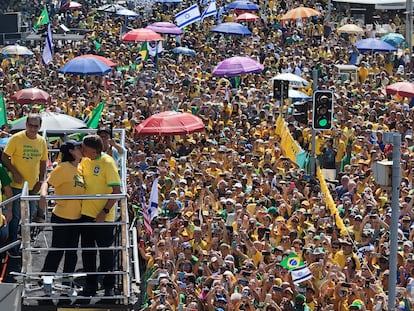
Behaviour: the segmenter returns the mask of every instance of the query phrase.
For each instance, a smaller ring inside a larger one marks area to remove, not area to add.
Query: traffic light
[[[318,130],[327,130],[331,129],[334,109],[333,93],[330,91],[319,90],[321,91],[315,91],[313,95],[313,108],[312,113],[313,129]]]
[[[297,102],[293,104],[294,108],[294,110],[292,114],[293,118],[298,122],[303,124],[307,124],[308,122],[308,115],[309,103],[307,102]]]
[[[283,98],[284,99],[288,98],[288,95],[289,81],[285,80],[279,80],[275,79],[274,81],[273,79],[273,98],[281,100]]]

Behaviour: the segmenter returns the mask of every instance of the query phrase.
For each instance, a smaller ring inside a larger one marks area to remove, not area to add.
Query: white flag
[[[195,4],[190,7],[180,12],[175,15],[176,23],[179,28],[184,28],[184,27],[193,23],[200,20],[201,16],[199,8],[197,4]]]
[[[290,271],[293,283],[296,284],[300,284],[300,283],[313,278],[313,276],[310,270],[307,265],[303,265],[298,268],[291,270]]]
[[[152,185],[150,197],[150,203],[147,210],[149,215],[150,221],[152,221],[157,215],[158,217],[158,177],[156,177],[153,182]]]
[[[161,41],[157,42],[151,41],[152,42],[148,42],[147,46],[148,52],[149,55],[153,57],[162,52],[163,50],[163,46]]]
[[[47,35],[45,40],[45,44],[42,56],[42,63],[45,65],[49,63],[53,60],[53,41],[51,28],[51,24],[49,22],[48,26]]]
[[[211,16],[216,16],[217,14],[216,3],[215,1],[211,1],[208,6],[204,11],[201,17],[201,19],[200,23],[202,23],[204,19],[205,18]]]

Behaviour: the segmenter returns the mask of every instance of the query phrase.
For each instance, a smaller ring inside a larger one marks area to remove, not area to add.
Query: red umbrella
[[[114,67],[117,65],[109,59],[102,56],[97,55],[93,54],[86,54],[76,57],[77,58],[94,58],[101,61],[110,67]]]
[[[136,42],[155,41],[159,41],[164,40],[160,35],[152,30],[145,28],[142,28],[138,29],[134,29],[128,32],[122,36],[122,40],[124,41],[131,42]]]
[[[252,22],[256,21],[260,19],[261,18],[256,15],[251,13],[244,13],[240,15],[234,20],[237,22]]]
[[[404,82],[399,82],[386,86],[386,93],[394,95],[398,94],[400,96],[410,98],[414,97],[414,84],[407,81],[402,81]]]
[[[206,128],[201,118],[198,117],[189,113],[184,113],[172,111],[166,111],[153,115],[146,119],[140,124],[136,128],[137,133],[143,135],[158,135],[162,136],[173,135],[183,135],[194,132],[202,131]]]
[[[82,8],[82,4],[79,3],[74,1],[71,1],[66,4],[62,6],[61,7],[62,11],[64,9],[78,9]]]
[[[28,89],[23,89],[17,92],[11,96],[11,100],[17,103],[21,104],[42,103],[50,103],[51,101],[51,96],[46,92],[37,88],[26,88]]]

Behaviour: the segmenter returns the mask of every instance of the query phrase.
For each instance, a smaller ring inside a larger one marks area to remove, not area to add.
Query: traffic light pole
[[[311,177],[314,177],[316,174],[316,156],[315,152],[316,148],[315,143],[316,145],[316,132],[314,128],[313,130],[313,123],[312,126],[312,132],[311,147],[310,166],[310,173]],[[318,87],[317,80],[318,79],[317,70],[314,69],[313,71],[312,69],[313,88],[313,92],[315,92],[316,91]]]

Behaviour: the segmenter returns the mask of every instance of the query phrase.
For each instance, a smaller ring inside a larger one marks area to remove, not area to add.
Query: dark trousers
[[[101,247],[111,247],[114,241],[114,231],[115,225],[109,225],[107,226],[81,226],[81,244],[82,248]],[[87,275],[86,280],[86,291],[93,294],[98,288],[98,275],[89,275],[88,272],[97,272],[97,251],[91,250],[82,250],[82,258],[84,271]],[[114,252],[111,250],[105,251],[99,250],[99,267],[101,272],[114,271]],[[106,290],[113,289],[115,284],[115,275],[111,274],[106,274],[103,279],[103,285]],[[82,215],[81,220],[83,222],[94,222],[94,218]]]
[[[61,249],[63,250],[49,251],[46,257],[42,271],[45,272],[56,272],[63,255],[65,255],[64,263],[63,272],[66,273],[74,272],[76,267],[78,255],[76,250],[69,251]],[[52,242],[51,247],[56,248],[77,248],[79,241],[80,230],[79,226],[54,226],[52,229]],[[51,219],[51,223],[63,224],[66,223],[71,224],[75,223],[79,223],[80,220],[71,220],[60,217],[52,213]]]

